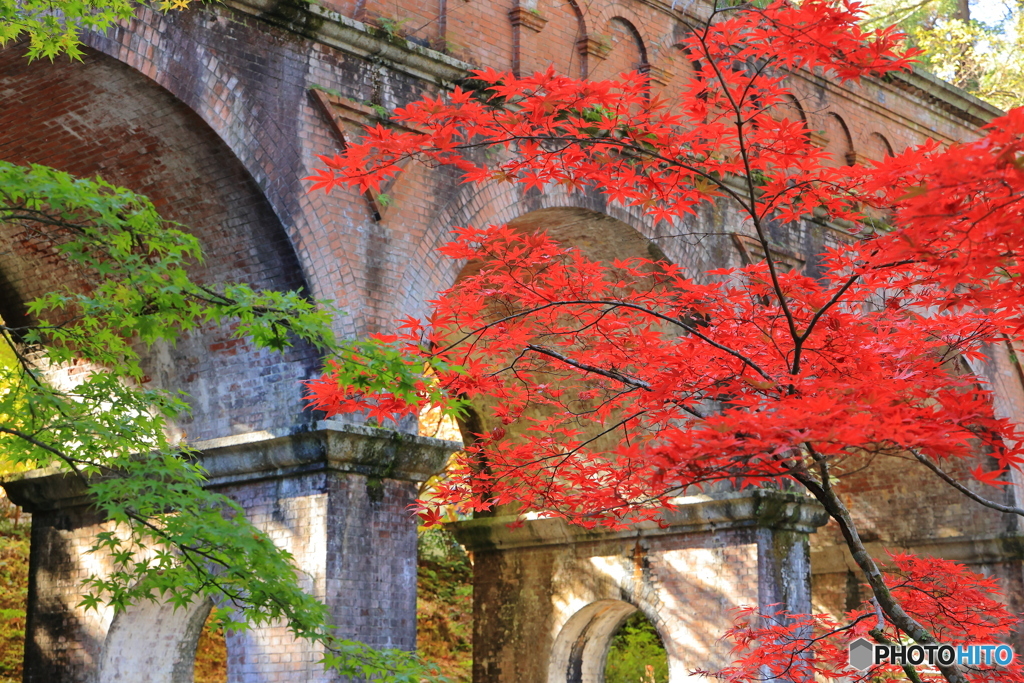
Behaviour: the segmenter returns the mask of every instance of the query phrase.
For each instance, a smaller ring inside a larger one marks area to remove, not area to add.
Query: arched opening
[[[204,624],[195,647],[195,655],[193,669],[193,683],[227,683],[227,648],[224,630],[215,624],[211,612]]]
[[[867,141],[865,155],[868,159],[875,160],[880,160],[893,155],[893,148],[887,139],[881,134],[876,132],[869,135]]]
[[[523,72],[529,72],[546,69],[548,65],[553,65],[558,73],[574,78],[585,78],[586,68],[582,53],[577,49],[577,45],[586,32],[582,13],[574,0],[547,0],[537,5],[541,16],[547,20],[542,31],[536,34],[531,33],[529,37],[532,54],[523,54],[526,68]]]
[[[295,251],[273,208],[247,170],[216,132],[182,101],[130,66],[86,47],[81,61],[27,61],[22,44],[0,48],[0,89],[5,95],[5,125],[0,131],[0,159],[20,165],[43,164],[82,178],[98,177],[149,197],[164,219],[179,222],[202,241],[206,262],[189,269],[195,280],[205,285],[240,281],[267,290],[303,289],[305,283]],[[252,349],[245,342],[234,340],[227,326],[206,328],[184,336],[172,347],[157,344],[147,351],[146,371],[153,386],[188,392],[192,398],[192,414],[180,423],[192,441],[260,430],[288,429],[313,417],[304,411],[301,382],[320,364],[313,350],[301,344],[281,356],[244,359]],[[24,302],[65,287],[89,288],[65,261],[34,243],[32,236],[16,226],[0,225],[0,240],[13,246],[0,252],[0,310],[13,326],[25,320]],[[60,108],[46,105],[60,100]]]
[[[600,39],[606,41],[607,57],[588,71],[588,77],[592,79],[610,79],[617,78],[620,74],[639,70],[649,63],[646,47],[640,34],[632,23],[621,17],[614,17],[607,24],[607,34]]]
[[[825,151],[828,156],[825,165],[838,167],[855,164],[856,159],[851,136],[848,127],[845,122],[839,115],[832,113],[827,113],[824,119]]]
[[[653,243],[628,224],[602,213],[578,207],[557,207],[532,211],[509,222],[508,227],[524,234],[542,232],[561,244],[575,248],[585,259],[609,265],[616,260],[643,259],[656,262],[667,262],[663,252]],[[540,403],[527,405],[513,420],[497,416],[500,400],[489,396],[478,396],[473,398],[467,417],[460,426],[465,444],[472,443],[476,435],[492,433],[499,429],[511,439],[528,436],[533,421],[549,417],[551,408]],[[616,433],[600,429],[596,423],[580,420],[576,426],[589,436],[588,447],[597,453],[614,451],[621,437]],[[551,381],[562,388],[586,388],[589,380],[566,369],[565,374],[550,374]],[[516,305],[515,301],[502,301],[500,311],[495,303],[488,306],[488,315],[498,317],[507,316]],[[469,277],[480,271],[481,262],[469,262],[463,269],[458,279]],[[504,362],[509,357],[503,356],[509,349],[502,348],[483,352]],[[469,330],[456,328],[445,334],[453,339],[462,337]],[[514,506],[495,510],[500,514],[510,514]],[[553,480],[558,480],[557,472],[549,472]]]
[[[781,101],[770,110],[773,119],[780,121],[788,121],[792,123],[801,123],[805,128],[807,119],[802,106],[799,101],[795,96],[786,94]]]
[[[206,252],[206,262],[189,269],[194,280],[205,285],[241,281],[266,290],[302,289],[304,282],[298,260],[280,220],[253,178],[220,137],[185,104],[132,67],[88,48],[81,61],[27,62],[22,43],[0,50],[0,91],[5,92],[5,125],[0,131],[0,159],[21,165],[39,163],[86,178],[96,176],[148,196],[165,219],[179,222],[199,238]],[[88,555],[72,540],[63,511],[54,527],[47,517],[37,517],[33,538],[47,538],[43,553],[34,552],[29,583],[29,617],[25,631],[26,679],[62,680],[79,676],[97,681],[138,681],[142,671],[148,681],[193,681],[195,647],[210,607],[208,603],[177,610],[163,603],[141,603],[116,616],[109,609],[87,610],[81,606],[81,576],[107,571],[99,555]],[[176,345],[158,344],[142,350],[149,386],[189,392],[194,410],[177,424],[191,441],[271,429],[291,429],[313,418],[303,407],[301,383],[320,362],[313,350],[303,344],[281,355],[257,351],[228,327],[210,324],[181,337]],[[55,251],[17,224],[0,224],[0,239],[7,247],[0,254],[0,315],[14,326],[27,322],[25,302],[65,287],[87,291],[91,285]],[[61,107],[45,105],[60,100]]]
[[[636,606],[622,600],[598,600],[577,611],[565,624],[555,639],[550,658],[547,683],[626,683],[649,682],[646,678],[627,678],[636,666],[645,676],[648,663],[652,666],[657,683],[667,681],[668,659],[656,628]],[[643,658],[634,662],[626,661],[623,648],[628,642],[649,642],[643,653]]]
[[[612,637],[605,666],[604,683],[668,683],[668,657],[665,646],[655,626],[641,611],[637,610],[624,621]]]

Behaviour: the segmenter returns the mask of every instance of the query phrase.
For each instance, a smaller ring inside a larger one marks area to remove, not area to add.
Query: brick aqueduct
[[[703,3],[652,0],[329,0],[228,0],[166,15],[143,11],[138,19],[106,36],[89,35],[83,61],[27,62],[20,44],[0,51],[0,159],[42,163],[84,176],[99,175],[152,197],[165,216],[189,226],[203,239],[208,258],[198,275],[209,281],[243,279],[263,287],[305,287],[314,297],[333,299],[349,314],[337,323],[348,337],[387,329],[398,316],[424,314],[424,303],[458,276],[457,268],[434,253],[450,226],[508,222],[545,228],[599,258],[646,252],[652,247],[693,270],[760,258],[727,207],[702,216],[704,240],[686,240],[687,225],[660,224],[592,195],[529,192],[513,187],[469,187],[438,171],[408,166],[389,191],[393,201],[382,207],[353,192],[307,194],[304,182],[319,153],[332,152],[378,112],[451,87],[477,65],[528,72],[553,64],[563,72],[597,79],[640,68],[657,88],[678,88],[689,66],[677,47],[685,13],[701,13]],[[792,610],[840,610],[861,600],[850,560],[818,509],[788,495],[761,492],[685,501],[665,528],[645,527],[621,533],[584,533],[553,521],[534,521],[512,532],[500,518],[473,520],[458,532],[475,557],[475,682],[480,683],[598,683],[610,634],[637,607],[653,621],[667,645],[672,683],[723,663],[719,637],[735,604],[784,602]],[[195,414],[179,427],[203,448],[212,486],[233,496],[298,560],[311,590],[329,604],[342,634],[376,645],[411,648],[415,645],[416,531],[405,509],[420,482],[442,463],[452,444],[353,425],[317,422],[302,407],[299,382],[316,371],[319,360],[308,348],[272,356],[229,340],[223,329],[209,329],[150,354],[152,382],[191,393]],[[84,552],[101,524],[81,491],[59,478],[38,476],[7,485],[10,496],[33,513],[25,682],[191,681],[195,643],[210,604],[176,612],[161,604],[141,604],[119,615],[78,609],[79,579],[104,567],[102,558]],[[969,138],[996,110],[922,73],[842,88],[811,74],[796,74],[797,110],[837,164],[855,163],[935,137],[945,141]],[[1016,612],[1024,608],[1024,533],[1019,524],[936,486],[911,467],[858,476],[863,508],[894,511],[859,521],[873,547],[909,548],[963,561],[1001,578]],[[229,681],[322,681],[316,653],[273,627],[228,636]],[[61,283],[60,265],[44,255],[6,247],[0,254],[0,314],[10,321],[24,315],[23,302]],[[806,224],[774,234],[780,256],[810,271],[836,227]],[[1013,355],[995,348],[986,367],[1004,415],[1024,416],[1022,374]],[[18,237],[2,227],[9,245]]]

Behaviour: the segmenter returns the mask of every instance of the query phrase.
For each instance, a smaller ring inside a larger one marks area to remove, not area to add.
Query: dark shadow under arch
[[[544,233],[565,246],[573,248],[588,260],[611,264],[614,260],[641,259],[668,263],[668,259],[657,245],[629,224],[600,212],[580,207],[562,206],[534,210],[519,216],[508,222],[508,227],[524,234]],[[472,443],[477,435],[490,433],[499,428],[515,434],[526,428],[527,421],[508,424],[496,418],[493,412],[497,405],[493,399],[476,397],[459,425],[465,443]],[[472,276],[479,272],[483,264],[479,262],[469,262],[464,265],[455,282]],[[594,439],[592,446],[612,448],[615,441],[614,434]],[[533,405],[525,411],[524,416],[541,417],[543,410]],[[502,506],[491,512],[479,516],[508,513],[509,508]],[[468,330],[460,330],[454,338],[460,337]]]

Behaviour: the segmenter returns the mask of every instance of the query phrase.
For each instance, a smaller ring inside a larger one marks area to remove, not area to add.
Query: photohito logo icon
[[[865,639],[859,638],[850,644],[849,651],[849,662],[852,667],[860,671],[867,669],[874,663],[873,658],[873,644]]]

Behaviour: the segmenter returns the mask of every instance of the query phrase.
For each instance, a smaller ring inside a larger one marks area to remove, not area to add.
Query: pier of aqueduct
[[[0,159],[46,164],[81,176],[99,175],[151,197],[165,216],[189,226],[203,241],[208,259],[196,275],[205,281],[244,280],[265,288],[305,288],[313,297],[332,299],[348,314],[336,324],[347,337],[387,330],[397,317],[425,314],[425,302],[454,281],[459,269],[435,253],[451,226],[514,222],[525,229],[544,228],[597,258],[656,252],[694,271],[762,258],[726,208],[698,219],[715,235],[697,242],[679,236],[694,225],[658,223],[595,195],[462,185],[450,174],[409,164],[389,189],[386,207],[353,192],[307,194],[305,181],[320,154],[332,153],[385,110],[452,87],[477,66],[528,72],[552,65],[566,74],[597,79],[636,69],[649,75],[653,87],[671,91],[685,82],[690,64],[678,45],[688,17],[699,17],[703,3],[654,0],[226,0],[164,15],[149,11],[107,35],[87,35],[83,61],[27,62],[20,44],[0,50]],[[793,610],[840,610],[861,600],[843,546],[818,509],[787,493],[755,492],[685,500],[666,527],[640,527],[624,532],[585,532],[545,519],[510,530],[502,517],[474,519],[457,532],[475,559],[474,680],[478,683],[598,683],[609,638],[628,613],[640,608],[657,627],[667,647],[672,683],[687,681],[689,671],[723,663],[716,642],[734,605],[783,603]],[[438,468],[454,445],[401,433],[317,420],[303,406],[299,381],[315,374],[321,360],[307,347],[276,355],[255,350],[214,327],[152,352],[148,366],[153,383],[189,392],[195,412],[180,428],[203,449],[211,486],[230,494],[296,558],[312,591],[329,605],[342,634],[378,646],[413,648],[415,641],[416,529],[406,510],[419,482]],[[210,605],[175,612],[160,604],[141,604],[120,615],[78,608],[79,581],[103,560],[84,551],[101,525],[82,491],[57,477],[29,477],[7,486],[10,497],[33,513],[25,682],[191,681],[195,642]],[[793,74],[793,109],[837,164],[856,164],[932,138],[948,141],[970,138],[996,110],[924,73],[842,87],[813,74]],[[1002,579],[1017,612],[1024,608],[1024,532],[1019,523],[923,482],[915,473],[875,471],[855,482],[870,511],[874,499],[899,514],[861,519],[874,548],[909,548],[966,562]],[[229,636],[229,681],[327,681],[314,652],[276,628]],[[0,315],[11,322],[25,315],[23,303],[61,283],[60,265],[27,250],[0,252]],[[779,256],[811,272],[837,227],[807,223],[773,233]],[[997,349],[986,367],[1004,416],[1024,417],[1024,384],[1015,356]]]

